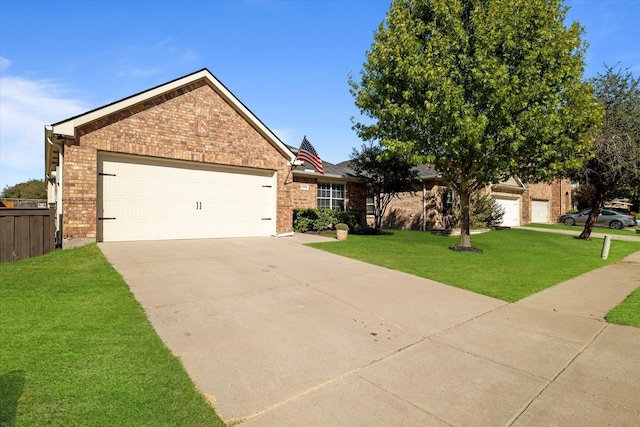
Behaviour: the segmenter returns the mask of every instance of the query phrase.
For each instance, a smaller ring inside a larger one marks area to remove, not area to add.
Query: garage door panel
[[[519,199],[503,198],[498,197],[494,197],[495,201],[504,209],[504,215],[502,221],[500,225],[505,227],[520,226],[520,203]]]
[[[545,201],[533,200],[532,202],[532,206],[531,221],[535,223],[546,223],[550,222],[549,219],[550,216],[549,211],[549,202]]]
[[[265,236],[275,233],[275,198],[274,173],[268,171],[208,169],[197,166],[190,168],[183,165],[163,164],[140,158],[110,158],[105,156],[100,162],[99,191],[99,216],[112,219],[104,219],[99,226],[102,241],[205,238],[246,236]]]

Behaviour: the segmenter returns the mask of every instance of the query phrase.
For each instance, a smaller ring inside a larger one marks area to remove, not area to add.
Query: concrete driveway
[[[287,238],[257,238],[150,242],[102,243],[100,248],[129,285],[161,338],[182,362],[199,390],[209,398],[224,421],[243,421],[242,426],[414,426],[638,425],[640,421],[640,329],[606,324],[592,305],[615,305],[640,284],[640,256],[621,266],[629,270],[621,284],[591,284],[597,294],[606,285],[608,300],[578,304],[557,305],[559,298],[573,298],[557,290],[514,305],[434,282],[326,253],[299,244],[320,237],[298,236]]]

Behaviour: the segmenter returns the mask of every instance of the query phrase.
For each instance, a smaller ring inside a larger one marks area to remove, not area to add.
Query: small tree
[[[410,162],[402,155],[390,152],[377,145],[363,145],[360,152],[354,148],[351,155],[350,167],[366,180],[368,192],[374,197],[374,229],[380,230],[385,211],[392,199],[402,192],[413,190],[413,185],[418,181],[417,173]]]
[[[498,226],[502,221],[506,210],[492,197],[486,194],[476,193],[471,197],[470,204],[470,229],[491,228]],[[452,228],[459,228],[460,220],[460,204],[459,197],[454,197],[454,202],[452,206],[452,212],[447,219],[449,223],[448,226]]]
[[[572,199],[574,206],[577,210],[582,210],[593,205],[594,195],[594,187],[589,184],[581,183],[572,190]]]
[[[597,135],[593,150],[593,157],[573,176],[576,180],[589,186],[592,191],[591,213],[579,238],[588,239],[606,200],[621,188],[638,188],[640,180],[640,78],[634,78],[629,71],[623,72],[606,66],[605,74],[599,74],[592,80],[597,98],[604,107],[603,127]]]
[[[47,199],[47,188],[46,183],[42,180],[32,179],[26,182],[16,184],[10,187],[6,186],[1,193],[1,197],[8,198],[31,199]]]

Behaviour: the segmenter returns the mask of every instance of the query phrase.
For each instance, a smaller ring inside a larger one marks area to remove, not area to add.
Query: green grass
[[[638,288],[620,304],[607,314],[606,319],[608,322],[613,323],[632,326],[640,328],[640,288]]]
[[[392,230],[389,234],[373,236],[350,235],[347,241],[336,243],[318,243],[308,245],[330,252],[422,277],[510,302],[514,302],[547,288],[605,265],[619,261],[625,256],[640,249],[638,242],[612,241],[608,260],[601,260],[602,239],[587,241],[575,239],[571,236],[522,230],[511,230],[495,231],[472,236],[472,244],[484,250],[483,254],[464,253],[449,250],[447,246],[459,244],[459,237],[445,237],[414,231]]]
[[[549,224],[535,223],[531,223],[524,226],[528,227],[550,229],[574,231],[577,236],[584,230],[584,226],[567,226],[563,224]],[[640,234],[636,233],[636,228],[638,227],[628,228],[628,227],[622,230],[616,230],[605,228],[601,228],[593,228],[592,233],[592,237],[598,237],[595,233],[615,235],[623,235],[640,237]]]
[[[109,264],[95,244],[80,248],[54,252],[40,257],[0,266],[0,426],[116,426],[224,426],[204,397],[195,388],[178,359],[172,355],[157,335],[125,283]]]

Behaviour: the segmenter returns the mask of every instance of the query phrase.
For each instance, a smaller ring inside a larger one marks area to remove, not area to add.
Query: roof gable
[[[45,127],[45,145],[50,148],[51,141],[67,137],[74,138],[76,134],[76,128],[141,103],[153,98],[178,89],[199,80],[203,80],[246,121],[287,159],[292,162],[295,157],[289,148],[237,98],[207,69],[205,68],[193,73],[109,104]]]

